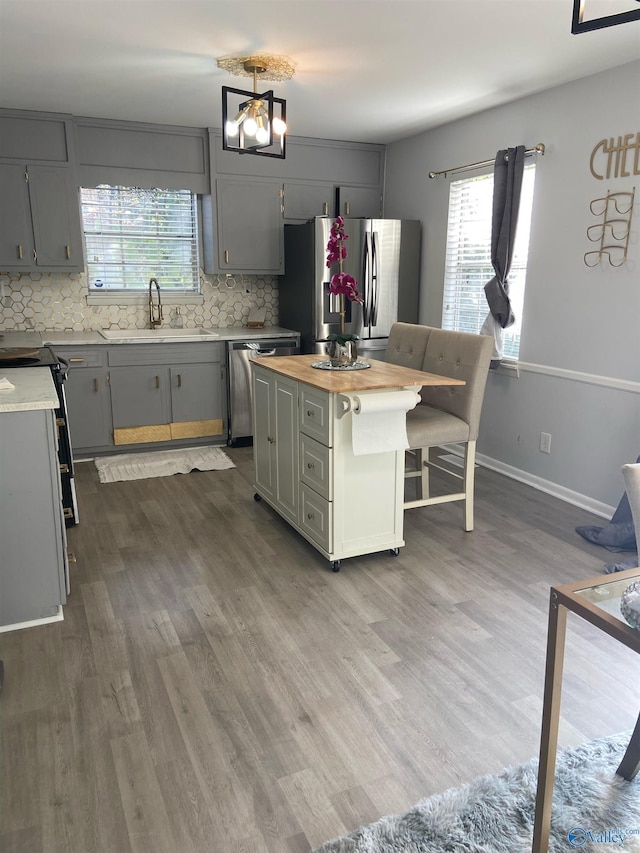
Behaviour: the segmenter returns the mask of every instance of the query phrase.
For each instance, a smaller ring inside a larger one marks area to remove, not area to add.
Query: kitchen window
[[[483,287],[494,275],[491,259],[491,228],[493,197],[493,173],[452,182],[450,189],[442,321],[442,329],[479,333],[489,311]],[[516,322],[504,330],[504,358],[517,360],[519,354],[535,173],[535,164],[526,164],[524,172],[513,259],[508,278],[509,294]]]
[[[164,294],[196,294],[200,292],[199,279],[197,195],[187,190],[149,189],[102,185],[95,188],[81,188],[81,199],[89,295],[116,293],[120,295],[146,292],[152,277],[158,278]]]

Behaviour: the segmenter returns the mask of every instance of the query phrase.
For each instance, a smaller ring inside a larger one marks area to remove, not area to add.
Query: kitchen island
[[[6,378],[13,387],[0,392],[0,632],[34,624],[60,620],[68,589],[68,565],[66,547],[66,537],[58,463],[55,411],[58,405],[58,397],[50,369],[34,367],[27,370],[0,368],[0,378]]]
[[[461,385],[465,382],[370,359],[371,368],[359,370],[324,370],[313,368],[319,356],[303,355],[253,362],[255,500],[265,500],[326,558],[337,572],[344,558],[383,551],[397,555],[403,544],[404,453],[407,446],[404,425],[407,411],[419,402],[418,390],[425,385]]]

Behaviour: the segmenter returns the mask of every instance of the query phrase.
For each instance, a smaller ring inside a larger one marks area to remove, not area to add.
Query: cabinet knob
[[[80,363],[84,362],[84,358],[82,357],[71,357],[68,359],[70,363]]]
[[[182,379],[181,374],[178,374],[177,377],[177,384],[179,388],[182,387]]]
[[[19,244],[17,247],[18,253],[18,257],[21,261],[23,259],[24,255],[23,246]]]
[[[267,438],[268,443],[273,444],[275,443],[276,439],[269,436]]]
[[[306,415],[307,413],[307,417],[314,417],[314,413],[313,410],[307,410]]]
[[[314,469],[315,466],[314,463],[308,462],[307,464],[307,468],[311,470]]]
[[[156,389],[159,389],[160,387],[160,378],[157,374],[155,377],[155,385]]]
[[[94,378],[94,391],[96,394],[99,390],[99,382],[98,378]]]
[[[324,215],[328,215],[328,202],[324,202],[323,205],[323,213]]]
[[[225,263],[228,264],[229,264],[229,252],[230,251],[226,250],[224,252]]]
[[[312,513],[307,513],[307,519],[309,520],[313,520],[314,516],[314,514]]]
[[[345,214],[348,215],[350,214],[350,204],[347,200],[347,202],[345,202]]]
[[[71,258],[71,246],[67,244],[65,247],[66,253],[66,257],[69,261]]]

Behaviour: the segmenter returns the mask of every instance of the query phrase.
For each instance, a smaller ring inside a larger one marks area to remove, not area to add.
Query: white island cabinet
[[[29,369],[6,369],[0,374],[16,387],[0,392],[0,631],[61,619],[61,606],[66,601],[68,565],[57,447],[55,409],[59,404],[50,369],[33,367]]]
[[[388,550],[397,555],[403,541],[404,447],[355,454],[352,429],[354,414],[350,407],[354,395],[396,395],[406,389],[416,392],[424,384],[443,384],[443,378],[371,359],[370,369],[353,371],[323,371],[311,367],[317,356],[302,355],[252,362],[253,377],[255,500],[264,499],[324,556],[331,561],[333,571],[338,571],[343,558]]]

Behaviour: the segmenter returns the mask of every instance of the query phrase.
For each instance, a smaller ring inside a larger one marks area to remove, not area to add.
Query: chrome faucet
[[[163,318],[160,287],[157,278],[151,278],[149,284],[149,296],[148,300],[149,308],[149,316],[150,328],[153,329],[161,325]],[[153,297],[153,292],[152,287],[154,283],[157,290],[157,306],[154,306]]]

